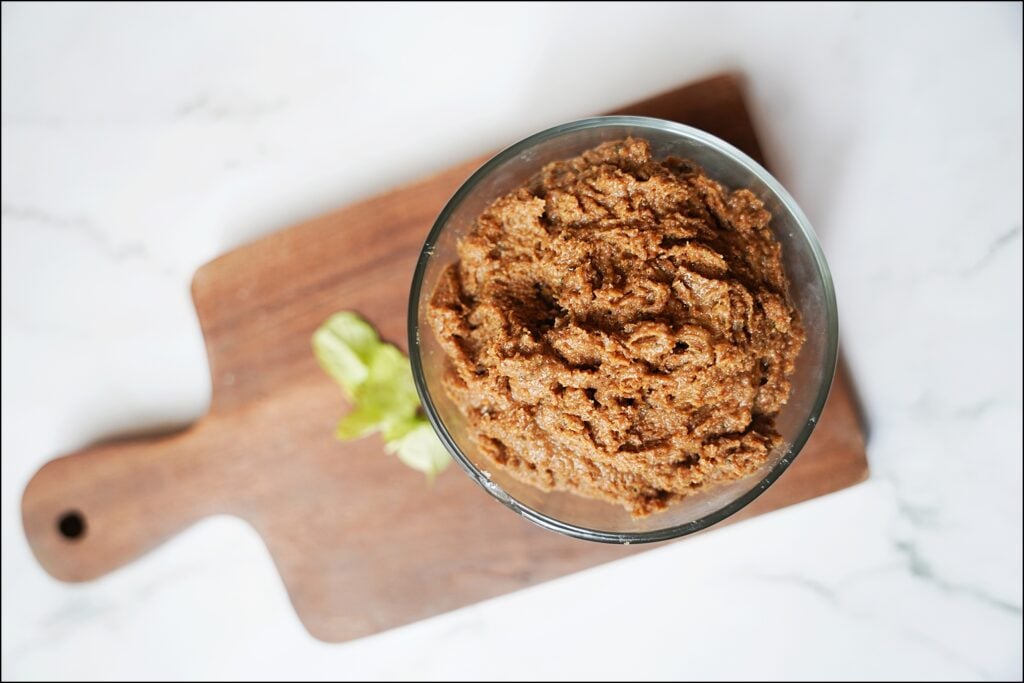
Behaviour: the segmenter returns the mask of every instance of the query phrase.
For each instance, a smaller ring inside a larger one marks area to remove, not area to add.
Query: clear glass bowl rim
[[[736,147],[700,129],[667,120],[638,116],[603,116],[586,118],[557,125],[520,140],[501,151],[485,163],[462,184],[439,214],[428,235],[418,258],[410,290],[407,325],[409,352],[414,382],[426,414],[438,436],[454,459],[473,480],[493,497],[516,513],[541,527],[583,540],[623,544],[659,542],[698,532],[731,516],[753,501],[780,477],[800,452],[818,423],[832,385],[838,354],[838,313],[832,277],[819,242],[808,219],[788,192],[763,166]],[[420,351],[419,302],[427,266],[433,256],[433,248],[453,212],[481,181],[506,162],[534,146],[550,139],[586,129],[623,126],[672,133],[698,142],[744,166],[761,180],[778,198],[787,211],[793,216],[813,254],[825,297],[826,325],[825,372],[804,426],[792,443],[790,449],[754,487],[727,505],[689,523],[643,532],[614,532],[588,528],[558,520],[516,500],[488,478],[462,451],[449,432],[433,403],[425,378]]]

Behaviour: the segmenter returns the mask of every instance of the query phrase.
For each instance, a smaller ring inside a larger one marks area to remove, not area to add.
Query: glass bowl
[[[809,438],[819,418],[831,386],[837,358],[838,321],[834,291],[827,263],[809,222],[790,195],[762,166],[733,146],[701,130],[660,119],[628,116],[592,117],[539,132],[503,150],[474,173],[451,198],[434,223],[420,255],[411,287],[408,325],[410,358],[416,386],[425,410],[442,442],[462,468],[490,495],[525,518],[545,528],[585,540],[615,543],[657,542],[696,532],[728,517],[755,499],[785,471]],[[440,382],[447,360],[426,320],[427,305],[444,268],[457,260],[456,244],[489,203],[526,182],[547,163],[572,157],[601,143],[631,136],[648,140],[656,159],[674,156],[695,160],[714,179],[731,189],[748,188],[761,199],[772,215],[772,229],[782,246],[784,265],[791,282],[791,298],[800,312],[807,337],[796,363],[791,397],[776,419],[776,427],[785,442],[754,475],[692,495],[648,517],[635,518],[620,506],[563,492],[544,492],[514,478],[476,449],[460,413],[448,398]]]

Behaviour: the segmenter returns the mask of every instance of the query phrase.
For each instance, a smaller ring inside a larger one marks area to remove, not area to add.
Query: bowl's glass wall
[[[658,120],[633,117],[608,117],[569,124],[540,134],[506,150],[475,174],[445,208],[424,249],[413,290],[410,351],[423,400],[442,437],[471,475],[501,501],[539,523],[577,536],[608,541],[645,541],[681,535],[696,530],[738,509],[778,476],[806,440],[819,415],[834,372],[837,336],[834,297],[827,269],[809,224],[786,193],[764,170],[735,149],[700,131]],[[783,246],[784,264],[792,284],[791,295],[804,323],[807,340],[798,358],[791,398],[776,421],[786,443],[757,475],[688,498],[659,513],[636,520],[620,507],[559,492],[544,493],[509,476],[476,449],[461,415],[441,387],[447,361],[427,322],[426,308],[443,268],[457,260],[456,245],[488,203],[523,184],[546,163],[571,157],[604,142],[632,135],[650,141],[655,158],[675,156],[694,160],[726,188],[750,188],[773,214],[772,229]]]

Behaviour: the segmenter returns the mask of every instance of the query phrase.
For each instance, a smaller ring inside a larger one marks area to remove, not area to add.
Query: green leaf
[[[389,344],[382,344],[374,352],[369,364],[367,377],[355,392],[355,398],[358,404],[378,413],[382,417],[397,420],[414,415],[420,404],[413,380],[409,361],[400,350]]]
[[[382,421],[382,417],[378,412],[369,410],[364,406],[358,406],[340,420],[335,431],[335,436],[340,440],[354,440],[368,435],[377,429]]]
[[[450,457],[428,423],[419,413],[420,404],[408,359],[397,347],[382,342],[374,329],[363,319],[352,311],[332,315],[313,335],[312,342],[314,353],[324,371],[337,381],[354,405],[354,409],[339,422],[335,435],[342,440],[358,439],[378,430],[384,439],[386,450],[408,466],[423,472],[432,479],[450,463]]]
[[[375,329],[354,312],[343,312],[333,315],[313,335],[312,342],[314,353],[324,371],[339,383],[349,398],[353,398],[356,390],[368,379],[371,360],[376,351],[382,346]]]
[[[417,425],[401,438],[387,443],[386,450],[396,455],[404,463],[411,468],[424,472],[431,480],[451,463],[450,456],[427,421],[420,418]]]
[[[400,439],[419,425],[422,419],[415,415],[399,419],[389,420],[382,423],[380,428],[383,439],[387,442],[391,442]]]

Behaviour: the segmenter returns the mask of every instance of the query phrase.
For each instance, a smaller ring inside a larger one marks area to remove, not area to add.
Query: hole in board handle
[[[71,510],[62,514],[57,521],[57,530],[64,539],[71,541],[80,540],[85,534],[87,528],[84,516],[78,510]]]

